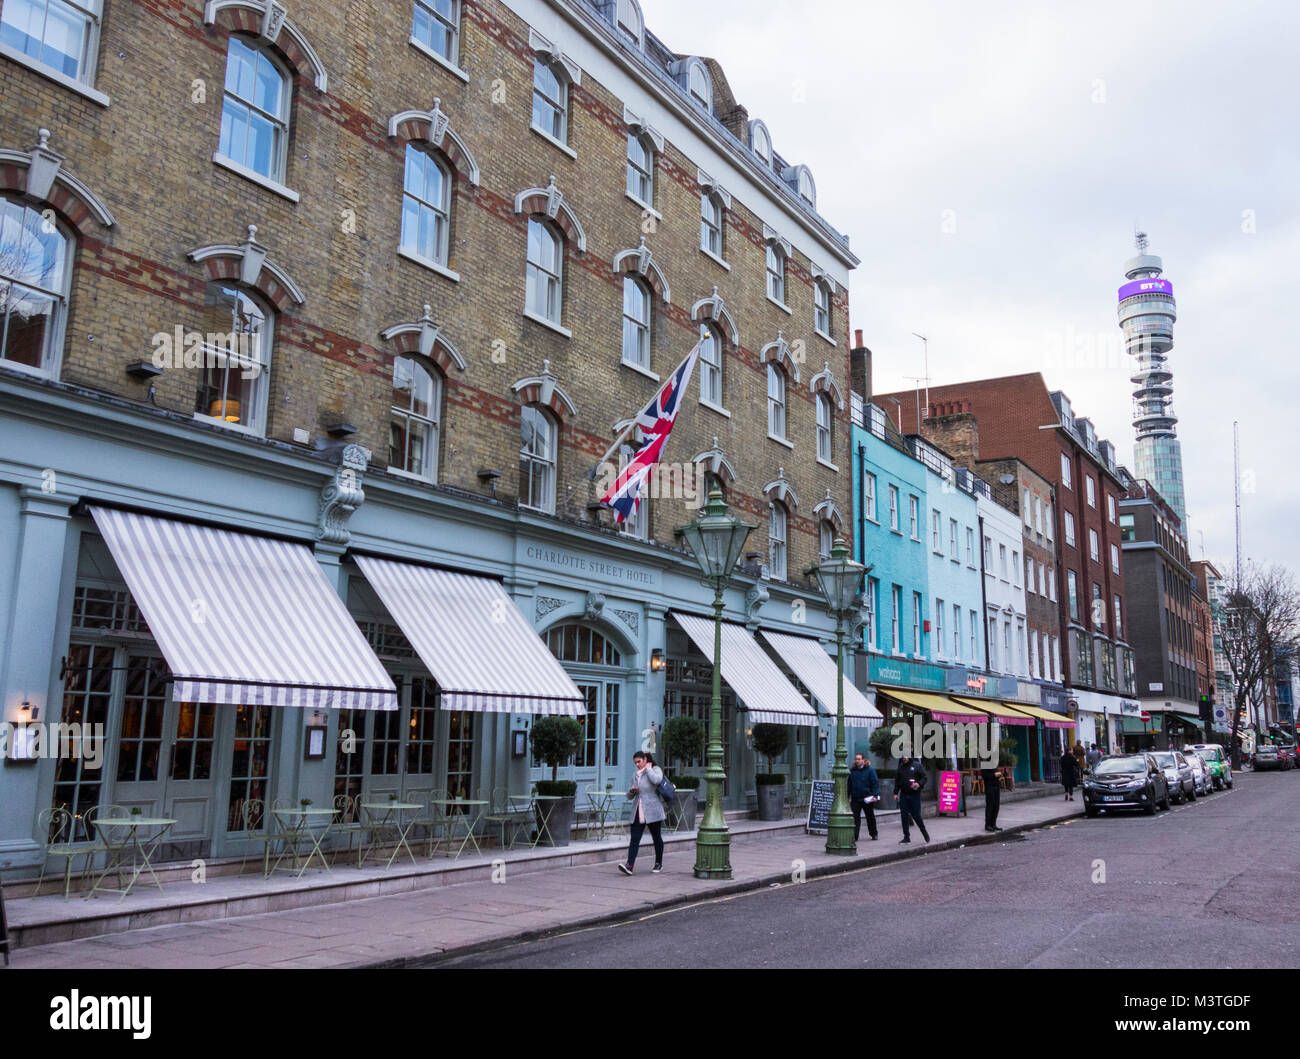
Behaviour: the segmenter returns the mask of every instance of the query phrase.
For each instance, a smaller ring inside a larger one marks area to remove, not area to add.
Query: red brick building
[[[1054,537],[1057,608],[1064,641],[1060,665],[1080,722],[1077,738],[1103,746],[1115,746],[1115,718],[1138,712],[1136,702],[1120,700],[1135,691],[1133,652],[1127,640],[1127,616],[1117,501],[1123,490],[1112,444],[1098,438],[1091,420],[1076,416],[1065,393],[1050,390],[1040,372],[929,387],[929,406],[917,417],[914,392],[877,395],[877,403],[899,420],[900,430],[921,432],[961,460],[1020,460],[1052,487],[1048,511]]]

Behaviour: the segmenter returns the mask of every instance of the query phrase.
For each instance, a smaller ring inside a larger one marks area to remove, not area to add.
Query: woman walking
[[[1079,768],[1076,756],[1068,747],[1063,753],[1060,761],[1061,775],[1061,781],[1065,791],[1065,800],[1074,800],[1073,791],[1078,782]]]
[[[619,864],[619,870],[626,875],[632,875],[644,829],[649,828],[655,851],[655,862],[651,872],[661,873],[664,848],[661,832],[662,823],[666,817],[666,810],[657,788],[664,778],[662,770],[655,763],[652,755],[645,751],[638,751],[633,758],[636,771],[633,783],[628,792],[628,799],[637,802],[630,828],[630,841],[626,863]]]
[[[1077,741],[1073,749],[1073,753],[1076,761],[1077,771],[1077,776],[1082,777],[1087,770],[1086,751],[1082,743]]]

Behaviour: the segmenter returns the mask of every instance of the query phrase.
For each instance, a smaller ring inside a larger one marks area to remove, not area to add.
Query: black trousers
[[[629,867],[634,866],[643,834],[646,827],[650,831],[655,851],[655,864],[662,863],[663,857],[664,845],[661,834],[662,821],[645,823],[633,817],[630,827],[630,842],[627,860]]]
[[[869,834],[873,839],[877,837],[877,826],[874,811],[874,803],[868,803],[858,800],[851,800],[851,805],[854,822],[854,833],[855,841],[859,838],[860,834],[862,815],[865,811]]]
[[[986,827],[995,827],[1000,807],[1000,783],[995,770],[981,770],[986,802],[985,811]]]
[[[921,809],[921,796],[919,792],[899,794],[900,816],[905,840],[910,838],[909,825],[909,817],[913,820],[923,835],[928,838],[928,832],[922,820]]]

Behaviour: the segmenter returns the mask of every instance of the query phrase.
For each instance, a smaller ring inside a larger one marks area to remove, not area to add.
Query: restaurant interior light
[[[654,648],[651,653],[650,668],[651,672],[662,672],[666,667],[666,661],[661,648]]]
[[[224,400],[219,399],[212,402],[209,409],[209,415],[213,418],[221,419],[227,422],[236,423],[240,422],[241,416],[241,406],[238,400],[228,398]]]

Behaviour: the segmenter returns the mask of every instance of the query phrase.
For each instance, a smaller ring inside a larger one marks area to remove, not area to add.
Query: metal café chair
[[[436,788],[423,792],[413,792],[408,796],[410,801],[423,805],[423,811],[416,817],[415,826],[422,828],[424,832],[426,845],[425,856],[431,858],[436,850],[445,842],[449,843],[450,824],[447,807],[441,803],[449,797],[447,790],[443,788]]]
[[[332,801],[335,813],[332,831],[346,841],[344,851],[350,860],[353,850],[353,838],[357,841],[358,868],[361,866],[361,853],[364,849],[367,829],[360,819],[357,798],[344,794],[337,794]],[[336,863],[340,848],[336,845],[334,849],[334,863]]]
[[[488,813],[484,819],[489,827],[500,827],[501,840],[500,845],[502,849],[512,849],[518,840],[520,831],[526,829],[531,806],[519,807],[510,798],[506,787],[497,787],[492,790],[488,798],[490,804]],[[507,830],[509,830],[509,840],[507,841]]]
[[[79,856],[85,856],[83,874],[89,874],[91,860],[100,847],[91,839],[76,839],[76,819],[68,809],[61,806],[42,810],[38,815],[37,827],[43,846],[40,875],[33,896],[38,896],[46,871],[46,862],[49,857],[64,857],[64,898],[69,898],[72,862]]]
[[[96,885],[107,873],[110,868],[114,868],[119,890],[123,884],[123,857],[126,849],[130,844],[129,832],[114,828],[102,829],[96,825],[100,819],[114,819],[129,817],[130,813],[123,806],[107,803],[93,806],[82,815],[83,825],[93,846],[92,857],[96,853],[105,853],[105,869],[97,878]]]
[[[258,799],[244,799],[238,808],[238,817],[241,828],[246,837],[246,843],[238,874],[243,875],[247,862],[249,845],[254,846],[260,843],[263,850],[263,868],[264,878],[269,876],[269,848],[276,838],[274,824],[268,821],[265,801]]]

